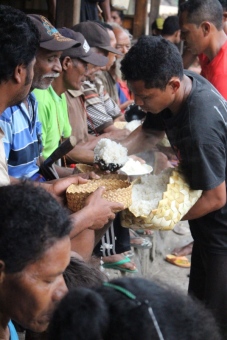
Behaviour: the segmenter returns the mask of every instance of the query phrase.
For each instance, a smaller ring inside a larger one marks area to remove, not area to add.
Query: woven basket
[[[101,186],[105,186],[106,189],[102,197],[109,201],[122,203],[125,209],[131,205],[132,182],[123,181],[118,179],[106,178],[95,180],[89,180],[86,184],[76,185],[72,184],[68,187],[66,192],[67,204],[69,209],[75,212],[83,208],[85,204],[85,200],[86,200],[88,196]]]
[[[123,227],[137,229],[139,228],[148,229],[171,230],[175,226],[197,201],[200,197],[203,191],[199,190],[191,190],[189,186],[186,182],[183,174],[176,170],[173,170],[172,174],[170,175],[169,182],[167,186],[167,190],[163,193],[163,198],[159,201],[157,209],[152,210],[148,216],[136,216],[133,212],[130,207],[127,209],[121,212],[121,222]]]
[[[83,173],[92,172],[92,171],[94,172],[102,178],[109,179],[113,179],[125,181],[128,181],[129,176],[124,174],[110,173],[108,173],[104,171],[100,170],[93,166],[85,164],[80,163],[75,167],[78,169],[78,173]]]

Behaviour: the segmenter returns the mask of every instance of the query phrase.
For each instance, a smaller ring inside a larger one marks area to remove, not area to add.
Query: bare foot
[[[112,263],[120,261],[124,259],[126,257],[122,254],[114,254],[116,255],[105,256],[107,257],[102,257],[102,261],[105,263]],[[133,271],[134,270],[136,270],[136,267],[134,262],[130,260],[129,262],[119,265],[120,267],[125,268],[126,268]]]
[[[192,251],[193,245],[194,242],[192,242],[182,247],[176,248],[174,248],[174,250],[172,252],[173,255],[180,256],[184,256],[191,255]]]

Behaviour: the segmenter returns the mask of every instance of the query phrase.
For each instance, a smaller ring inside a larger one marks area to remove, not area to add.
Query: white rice
[[[129,122],[125,125],[125,128],[132,132],[133,131],[139,126],[140,126],[142,122],[140,121],[142,120],[131,120],[133,121]]]
[[[138,160],[134,160],[131,158],[129,158],[127,162],[125,164],[121,169],[121,171],[122,171],[128,175],[133,175],[142,174],[140,175],[146,174],[148,173],[148,169],[145,168],[143,163],[142,165]]]
[[[132,204],[130,208],[136,216],[143,216],[143,215],[147,216],[152,210],[157,208],[159,202],[162,198],[163,194],[167,189],[167,185],[169,182],[169,178],[174,168],[168,168],[158,175],[150,175],[141,178],[141,183],[135,184],[132,189]]]
[[[96,162],[100,160],[104,161],[106,165],[110,164],[110,163],[122,165],[122,166],[127,162],[128,158],[127,154],[128,150],[120,144],[106,138],[102,138],[104,139],[100,139],[96,146],[94,150],[94,161]]]

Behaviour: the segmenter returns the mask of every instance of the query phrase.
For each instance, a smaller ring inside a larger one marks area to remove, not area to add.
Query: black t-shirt
[[[192,90],[180,111],[176,116],[172,115],[171,111],[167,109],[158,114],[154,114],[148,113],[143,125],[144,130],[150,128],[165,131],[172,147],[180,161],[181,166],[184,173],[187,178],[192,189],[209,190],[216,187],[226,180],[227,144],[227,102],[211,84],[204,78],[192,72],[186,71],[184,73],[192,79]],[[210,251],[221,253],[223,252],[227,253],[227,204],[221,209],[210,213],[203,217],[189,221],[193,238],[197,241],[209,247]]]

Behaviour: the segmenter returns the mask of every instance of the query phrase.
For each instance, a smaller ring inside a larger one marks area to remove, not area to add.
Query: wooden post
[[[151,0],[150,6],[149,23],[149,34],[151,34],[151,26],[152,24],[158,16],[159,12],[160,1],[162,0]]]
[[[62,27],[67,27],[69,28],[78,23],[79,23],[80,19],[80,0],[66,0],[68,1],[62,0],[57,0],[56,17],[56,26],[57,28]]]
[[[147,17],[147,0],[137,0],[135,4],[135,15],[133,23],[133,37],[136,39],[140,37],[141,35],[145,34],[146,23]]]

